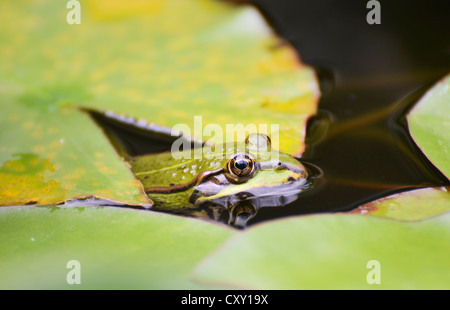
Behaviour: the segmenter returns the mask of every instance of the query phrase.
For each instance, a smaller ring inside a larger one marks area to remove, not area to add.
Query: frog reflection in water
[[[170,153],[164,153],[140,156],[132,158],[130,162],[133,171],[143,185],[146,193],[155,203],[153,209],[210,218],[220,221],[226,221],[230,224],[240,227],[244,227],[249,219],[253,217],[261,207],[271,207],[284,205],[296,199],[298,193],[307,188],[307,172],[304,166],[296,159],[288,155],[272,149],[269,137],[261,134],[251,134],[246,139],[245,146],[240,149],[234,144],[225,144],[221,147],[216,147],[214,151],[195,159],[194,150],[185,151],[177,154],[186,159],[177,159]]]

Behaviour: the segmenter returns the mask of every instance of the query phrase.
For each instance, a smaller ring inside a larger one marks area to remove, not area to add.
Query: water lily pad
[[[0,205],[37,203],[42,204],[56,203],[73,197],[96,196],[129,204],[146,205],[151,204],[125,164],[108,143],[100,129],[79,108],[112,111],[120,115],[130,116],[143,123],[170,129],[176,124],[183,123],[192,128],[190,135],[199,139],[205,138],[201,130],[194,130],[194,116],[201,116],[203,127],[211,123],[218,123],[226,134],[226,124],[278,124],[280,129],[269,132],[274,136],[279,133],[280,149],[291,154],[302,154],[306,121],[309,115],[315,113],[318,93],[313,70],[301,64],[293,48],[288,45],[282,45],[257,11],[249,6],[234,6],[221,1],[205,0],[186,1],[182,0],[130,1],[81,1],[81,24],[69,25],[66,21],[67,10],[65,2],[47,0],[38,2],[22,1],[0,1],[0,17],[3,26],[0,36],[0,109]]]
[[[188,219],[154,212],[107,207],[78,207],[74,208],[48,207],[6,207],[0,209],[0,259],[2,263],[0,267],[0,289],[192,289],[204,287],[190,281],[191,272],[196,263],[236,232],[227,227],[192,219]],[[77,260],[80,264],[80,284],[69,285],[65,277],[73,268],[67,268],[67,263],[72,260]]]
[[[240,288],[265,289],[450,289],[450,274],[448,268],[448,261],[450,230],[450,213],[418,222],[405,222],[358,215],[319,215],[299,217],[262,224],[252,228],[243,234],[236,235],[221,249],[198,265],[194,279],[203,283],[218,283],[230,285]]]
[[[437,83],[433,88],[428,91],[410,112],[407,117],[410,131],[412,136],[416,143],[433,164],[445,175],[450,178],[450,94],[450,74]]]
[[[3,95],[2,102],[7,112],[0,115],[0,205],[43,204],[57,203],[62,202],[69,198],[94,196],[116,201],[125,201],[130,204],[145,205],[152,204],[142,193],[141,186],[110,144],[103,133],[98,129],[88,116],[72,108],[59,108],[53,112],[47,107],[26,108],[21,104],[17,104],[12,100]]]
[[[442,187],[440,188],[427,188],[404,192],[379,199],[361,206],[352,211],[353,212],[400,220],[420,220],[435,216],[450,211],[450,188],[446,187]]]

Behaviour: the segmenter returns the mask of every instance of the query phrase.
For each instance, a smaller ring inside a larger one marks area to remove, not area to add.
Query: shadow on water
[[[249,225],[270,219],[309,213],[345,211],[353,209],[363,203],[397,192],[420,187],[449,185],[449,181],[431,164],[414,143],[409,134],[405,114],[427,89],[450,71],[450,21],[447,16],[450,11],[450,0],[434,0],[427,2],[412,0],[381,1],[381,25],[369,25],[366,21],[367,12],[366,1],[356,0],[339,1],[267,0],[252,0],[253,4],[257,6],[279,34],[288,41],[298,50],[303,62],[315,68],[320,85],[322,95],[319,105],[319,113],[308,121],[307,149],[302,158],[308,167],[320,167],[323,173],[323,180],[314,189],[303,192],[297,200],[283,207],[263,208],[251,216],[242,208],[245,222]],[[164,136],[153,138],[149,145],[147,133],[138,133],[129,126],[108,120],[99,115],[91,114],[112,136],[117,142],[118,149],[125,148],[132,156],[169,149],[173,140]]]

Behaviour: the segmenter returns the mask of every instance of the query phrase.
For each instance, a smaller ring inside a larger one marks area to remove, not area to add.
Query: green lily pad
[[[94,0],[81,2],[81,24],[69,25],[66,21],[68,10],[65,3],[49,0],[34,2],[19,0],[0,2],[0,17],[3,26],[0,36],[0,149],[0,205],[57,203],[75,197],[98,197],[123,203],[147,206],[151,204],[126,165],[109,144],[103,133],[80,108],[107,111],[134,118],[141,125],[167,131],[181,122],[193,130],[184,133],[192,138],[208,140],[201,130],[209,124],[218,124],[230,139],[234,132],[226,132],[226,124],[267,124],[273,139],[278,134],[281,151],[298,155],[302,153],[307,117],[316,112],[318,92],[313,70],[301,64],[293,48],[288,45],[279,45],[279,41],[256,10],[248,6],[236,6],[220,1],[209,0],[107,1]],[[202,116],[202,126],[194,126],[194,116]],[[270,130],[270,124],[279,125],[279,129]]]
[[[146,211],[106,207],[78,207],[74,208],[48,207],[6,207],[0,209],[0,259],[2,263],[0,267],[0,289],[193,289],[206,287],[190,281],[192,270],[199,260],[215,249],[236,232],[227,227],[198,220],[184,218]],[[72,260],[77,260],[80,265],[80,284],[68,284],[66,277],[73,268],[67,268],[67,263]]]
[[[252,228],[244,233],[236,235],[223,247],[197,266],[194,279],[202,283],[224,284],[240,288],[263,289],[450,289],[450,274],[448,268],[448,260],[450,233],[450,213],[417,222],[405,222],[366,216],[345,214],[304,216],[262,224]]]
[[[412,221],[425,219],[431,217],[450,211],[450,187],[442,187],[440,188],[427,188],[404,192],[379,199],[361,206],[352,211],[353,212],[400,220]]]
[[[407,117],[410,131],[413,138],[417,144],[432,163],[445,175],[450,179],[450,103],[450,74],[437,83],[433,88],[428,91],[410,112]]]

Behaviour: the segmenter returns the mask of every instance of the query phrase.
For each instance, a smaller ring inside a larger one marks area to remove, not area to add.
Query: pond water
[[[322,95],[319,105],[320,113],[317,121],[310,121],[307,141],[309,148],[302,159],[323,169],[325,180],[319,188],[303,195],[293,204],[283,208],[273,209],[261,209],[251,223],[266,219],[294,214],[351,210],[361,204],[394,193],[415,187],[449,185],[448,180],[431,164],[414,143],[409,135],[405,114],[427,89],[450,71],[449,1],[434,0],[427,2],[412,0],[381,1],[381,25],[369,25],[366,21],[367,12],[366,1],[349,0],[345,1],[280,1],[254,0],[257,5],[282,37],[290,41],[299,52],[303,62],[315,67],[320,83]],[[319,133],[328,125],[325,134],[315,134],[314,126]]]
[[[319,113],[308,122],[307,149],[301,160],[311,167],[320,167],[324,177],[314,189],[302,193],[296,201],[282,207],[262,208],[247,224],[293,215],[323,212],[348,211],[364,203],[393,193],[420,187],[449,185],[448,181],[425,157],[409,135],[405,114],[431,85],[450,71],[450,45],[448,12],[450,12],[450,0],[435,0],[427,2],[410,0],[381,1],[381,25],[369,25],[366,21],[367,10],[365,1],[287,1],[253,0],[254,4],[259,8],[281,36],[290,42],[299,52],[303,62],[314,67],[317,73],[322,94],[319,105]],[[148,143],[150,137],[144,132],[138,132],[127,126],[118,124],[99,115],[93,115],[117,139],[131,155],[168,150],[173,140],[166,137],[152,137],[152,143]]]

